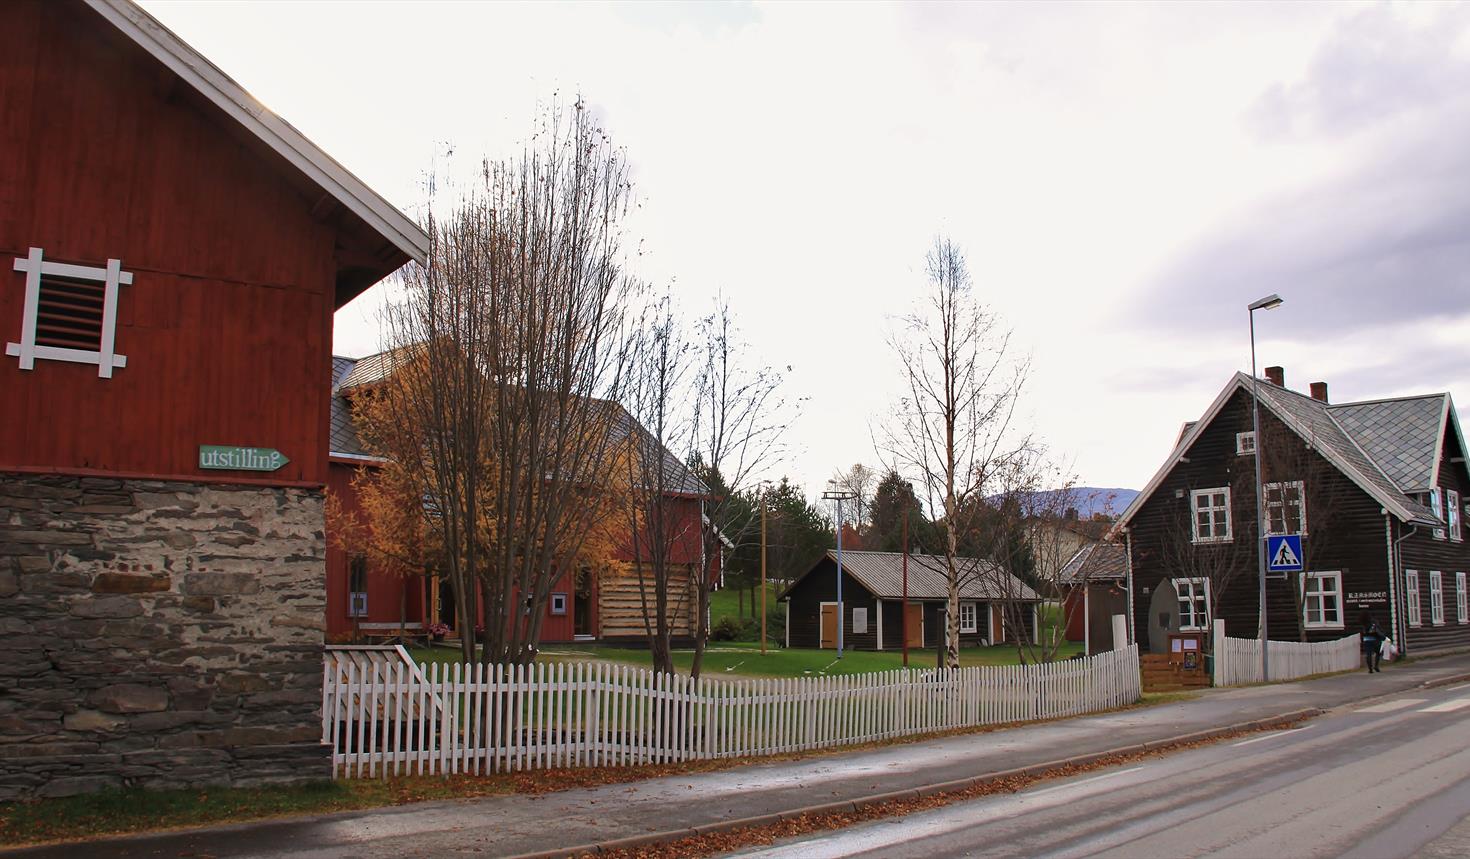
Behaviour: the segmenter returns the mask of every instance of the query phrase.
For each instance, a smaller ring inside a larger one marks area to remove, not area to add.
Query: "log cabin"
[[[0,686],[0,799],[65,796],[104,788],[255,784],[329,777],[330,750],[320,744],[322,613],[325,597],[324,489],[328,475],[330,345],[334,310],[427,249],[427,237],[414,223],[145,12],[126,0],[16,0],[0,6],[0,340],[0,623],[8,635]]]
[[[1465,588],[1470,556],[1463,523],[1470,486],[1465,440],[1448,392],[1331,404],[1326,383],[1312,382],[1307,395],[1287,388],[1283,367],[1269,367],[1253,387],[1258,391],[1261,439],[1254,438],[1251,376],[1235,373],[1199,420],[1186,423],[1167,459],[1114,527],[1110,537],[1126,545],[1130,634],[1150,651],[1163,651],[1170,633],[1206,630],[1213,619],[1224,619],[1228,635],[1250,639],[1259,636],[1258,520],[1255,461],[1260,456],[1267,535],[1300,534],[1304,571],[1266,575],[1267,633],[1277,640],[1331,640],[1357,632],[1364,614],[1377,621],[1407,653],[1423,654],[1470,645],[1470,605]]]

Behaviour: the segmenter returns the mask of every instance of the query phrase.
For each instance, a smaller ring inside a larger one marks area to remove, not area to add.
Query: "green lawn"
[[[726,588],[711,592],[710,597],[711,619],[714,623],[723,617],[742,618],[758,617],[760,595],[759,590],[752,591],[748,589],[738,591],[733,588]],[[775,613],[777,606],[776,598],[781,590],[774,582],[767,582],[767,611],[771,614]],[[752,595],[755,599],[755,605],[753,610],[751,603]]]
[[[705,655],[704,673],[708,676],[776,677],[825,676],[869,673],[903,667],[900,651],[846,651],[840,661],[833,650],[787,649],[771,646],[763,657],[756,643],[732,643],[714,642]],[[652,664],[647,650],[586,645],[557,645],[545,647],[540,658],[548,662],[604,661],[646,666]],[[1000,646],[961,649],[961,666],[1002,665],[1018,664],[1018,656],[1015,647]],[[444,648],[425,649],[418,648],[411,651],[416,660],[449,663],[460,661],[458,651]],[[936,665],[936,652],[931,650],[910,650],[910,668],[927,668]],[[692,651],[682,650],[675,653],[676,668],[687,670],[692,660]],[[1081,643],[1066,643],[1058,658],[1067,658],[1081,651]]]

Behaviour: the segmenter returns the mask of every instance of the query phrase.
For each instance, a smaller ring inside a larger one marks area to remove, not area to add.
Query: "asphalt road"
[[[1446,689],[1421,690],[1338,711],[1291,730],[1273,732],[1095,772],[1062,782],[1048,781],[1021,793],[979,799],[892,820],[882,820],[741,854],[753,857],[1039,857],[1354,857],[1470,857],[1470,683]]]

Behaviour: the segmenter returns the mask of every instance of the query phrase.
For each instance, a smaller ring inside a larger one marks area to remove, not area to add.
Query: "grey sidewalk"
[[[508,796],[415,805],[148,836],[140,836],[21,851],[11,855],[117,857],[204,855],[216,857],[273,856],[335,856],[386,857],[464,854],[503,856],[546,851],[701,826],[948,782],[1180,736],[1311,708],[1324,709],[1470,674],[1470,655],[1459,655],[1389,668],[1377,676],[1361,672],[1308,682],[1208,692],[1193,700],[1155,707],[794,761],[748,765],[721,772],[672,777],[536,796]]]

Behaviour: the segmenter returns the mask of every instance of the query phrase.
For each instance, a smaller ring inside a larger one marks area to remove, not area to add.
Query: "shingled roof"
[[[1091,581],[1120,580],[1126,578],[1126,553],[1123,545],[1115,542],[1097,542],[1082,547],[1062,568],[1058,575],[1059,584],[1078,584]]]
[[[335,455],[370,456],[359,440],[348,398],[355,389],[383,381],[395,364],[397,351],[391,350],[358,359],[333,356],[333,379],[331,403],[330,452]],[[666,489],[669,494],[704,496],[711,494],[709,488],[676,456],[663,446],[660,453]],[[611,435],[618,441],[626,439],[629,433],[638,433],[640,444],[650,449],[659,443],[621,404],[608,400],[599,400],[613,410]]]
[[[843,551],[842,556],[842,570],[859,582],[876,597],[886,599],[899,599],[903,597],[903,553],[860,551]],[[1040,601],[1037,593],[1014,576],[1000,570],[991,562],[970,558],[961,558],[964,581],[959,593],[962,600],[1011,599],[1021,601]],[[948,590],[945,556],[909,554],[907,598],[914,600],[947,600]],[[813,567],[784,591],[780,598],[784,598],[796,584],[823,565],[820,559]],[[824,557],[836,563],[836,550],[829,550]]]
[[[1445,434],[1452,427],[1462,450],[1465,444],[1448,393],[1332,405],[1263,380],[1257,387],[1261,405],[1309,443],[1340,471],[1402,521],[1429,525],[1444,524],[1416,496],[1435,484],[1435,470]],[[1115,524],[1112,534],[1118,533],[1144,504],[1236,391],[1251,391],[1251,377],[1237,372],[1200,420],[1187,425],[1168,460]]]

